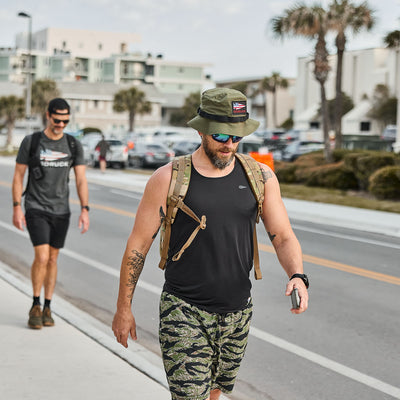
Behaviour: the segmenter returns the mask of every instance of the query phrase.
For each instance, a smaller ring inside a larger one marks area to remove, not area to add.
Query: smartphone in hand
[[[295,287],[292,291],[291,295],[292,307],[292,308],[297,309],[301,308],[300,307],[300,298],[298,293],[298,289],[296,288]]]

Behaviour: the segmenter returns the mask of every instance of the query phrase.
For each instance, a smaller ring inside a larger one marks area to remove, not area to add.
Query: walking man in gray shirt
[[[13,205],[13,223],[16,228],[22,230],[27,227],[34,250],[34,259],[31,269],[31,276],[33,291],[33,303],[29,313],[28,326],[33,329],[39,329],[43,326],[54,326],[54,321],[51,314],[50,304],[56,284],[57,272],[57,261],[60,249],[64,244],[69,225],[70,216],[69,197],[69,171],[73,166],[76,180],[76,186],[81,205],[81,211],[78,223],[79,228],[83,234],[88,230],[89,226],[88,186],[85,174],[85,165],[82,146],[78,140],[64,133],[65,128],[69,122],[70,108],[67,102],[60,98],[55,98],[49,102],[47,113],[47,126],[45,130],[26,136],[22,142],[17,156],[12,187]],[[25,209],[24,213],[21,204],[23,193],[23,179],[28,167],[29,174],[24,203]],[[42,288],[44,288],[44,306],[42,310],[40,299]]]

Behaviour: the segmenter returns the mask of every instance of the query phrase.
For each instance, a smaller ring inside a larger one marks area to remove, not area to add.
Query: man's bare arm
[[[134,292],[145,262],[145,258],[154,240],[155,236],[154,232],[158,231],[160,224],[160,207],[164,215],[171,173],[171,167],[168,165],[156,171],[150,179],[146,187],[137,211],[134,226],[128,239],[121,265],[119,291],[116,311],[113,322],[113,330],[118,342],[127,348],[127,341],[129,333],[134,340],[137,338],[136,333],[136,325],[131,308]]]
[[[265,180],[265,197],[264,201],[262,219],[270,240],[274,247],[280,263],[287,274],[289,278],[296,273],[303,274],[302,250],[299,243],[293,231],[284,205],[280,193],[279,183],[275,175],[271,169],[263,164],[263,176],[268,179]],[[308,293],[306,288],[301,279],[296,278],[288,283],[286,289],[286,295],[290,295],[294,287],[298,288],[301,299],[301,304],[300,309],[295,311],[295,313],[304,312],[308,306]]]

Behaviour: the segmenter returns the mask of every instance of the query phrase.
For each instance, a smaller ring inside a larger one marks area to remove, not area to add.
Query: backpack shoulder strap
[[[258,223],[261,216],[264,199],[265,184],[261,168],[256,160],[255,160],[250,156],[238,153],[237,152],[236,156],[239,161],[244,168],[253,193],[256,199],[257,203],[257,212],[256,223]],[[254,263],[254,271],[256,279],[262,279],[262,275],[260,267],[257,234],[255,225],[253,233],[253,241]]]
[[[26,193],[29,187],[30,180],[33,178],[31,176],[32,172],[32,168],[40,165],[40,161],[39,146],[40,141],[41,131],[37,131],[32,134],[32,136],[29,150],[28,169],[28,177],[26,186],[24,191],[23,191],[22,195],[23,197]]]
[[[66,134],[66,136],[69,148],[71,152],[72,162],[71,167],[75,166],[75,164],[77,153],[77,149],[76,138],[73,136],[69,134]]]
[[[191,155],[186,155],[175,158],[172,163],[172,172],[171,179],[167,201],[167,206],[166,215],[162,223],[160,235],[160,253],[161,259],[159,264],[159,268],[164,269],[168,258],[168,254],[171,231],[171,225],[174,223],[176,215],[179,209],[184,212],[192,218],[199,224],[179,252],[172,257],[173,262],[179,260],[185,250],[192,242],[200,229],[205,229],[206,225],[206,217],[203,215],[200,219],[190,208],[185,205],[183,201],[186,195],[189,185],[191,173]]]
[[[264,198],[265,182],[262,174],[262,170],[257,161],[250,156],[243,154],[237,153],[236,156],[245,170],[245,171],[253,193],[256,199],[258,207],[257,217],[256,221],[258,224],[262,209]]]
[[[29,163],[31,159],[32,158],[36,156],[38,151],[41,133],[40,131],[33,133],[30,145],[29,156]]]

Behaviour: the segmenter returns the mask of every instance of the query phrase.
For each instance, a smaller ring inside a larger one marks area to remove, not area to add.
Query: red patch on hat
[[[247,111],[246,101],[233,101],[232,104],[232,114],[235,115],[246,115]]]

